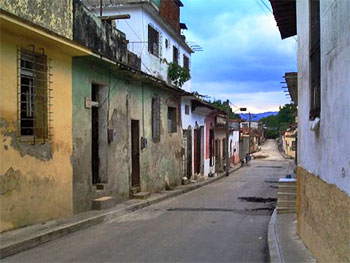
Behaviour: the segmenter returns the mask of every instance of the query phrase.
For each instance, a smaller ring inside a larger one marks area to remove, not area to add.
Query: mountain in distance
[[[278,111],[272,111],[274,112],[268,111],[270,112],[258,113],[251,113],[251,121],[258,121],[262,118],[267,117],[273,115],[277,115],[278,113]],[[249,119],[249,113],[242,113],[240,114],[239,114],[241,118],[242,119],[248,121]]]

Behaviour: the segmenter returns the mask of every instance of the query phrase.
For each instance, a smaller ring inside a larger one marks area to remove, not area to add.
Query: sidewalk
[[[311,253],[305,246],[303,242],[297,234],[296,227],[296,213],[277,214],[277,210],[275,209],[271,217],[268,229],[268,243],[270,259],[270,262],[275,263],[284,263],[295,262],[312,263],[316,262],[316,260]]]
[[[139,200],[131,199],[125,202],[118,204],[110,210],[90,211],[78,214],[68,218],[55,220],[18,229],[0,234],[0,259],[20,252],[25,250],[53,240],[79,230],[113,219],[154,204],[183,194],[199,188],[216,181],[225,177],[225,173],[221,173],[216,177],[207,178],[207,180],[191,184],[178,186],[175,190],[161,192],[152,194],[150,198],[146,200]],[[230,173],[231,173],[237,170],[242,166],[238,165],[230,169]]]

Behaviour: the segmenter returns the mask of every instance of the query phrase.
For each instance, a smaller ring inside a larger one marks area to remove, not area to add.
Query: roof
[[[289,93],[291,97],[291,98],[295,105],[299,104],[298,103],[298,80],[297,73],[295,72],[287,72],[286,74],[285,72],[285,77],[284,77],[286,81]]]
[[[297,34],[296,17],[296,0],[270,0],[271,5],[273,9],[273,13],[282,38],[283,39],[293,36]]]

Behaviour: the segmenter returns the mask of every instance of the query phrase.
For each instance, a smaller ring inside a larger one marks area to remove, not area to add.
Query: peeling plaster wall
[[[72,0],[57,0],[53,1],[43,0],[2,0],[0,3],[0,9],[2,9],[17,16],[21,17],[31,22],[46,28],[54,32],[67,38],[72,39],[73,37],[73,11]]]
[[[73,162],[74,170],[74,212],[77,213],[91,209],[91,201],[101,195],[112,195],[118,202],[129,198],[131,183],[131,120],[140,120],[140,137],[145,137],[148,142],[147,147],[140,151],[140,167],[141,191],[157,192],[165,189],[166,184],[175,185],[180,184],[182,161],[181,149],[182,145],[182,137],[180,121],[178,121],[177,133],[169,134],[167,128],[167,105],[176,106],[178,110],[178,119],[180,119],[178,98],[173,94],[147,84],[129,80],[112,65],[105,63],[99,63],[91,58],[73,58],[73,84],[74,88],[73,107],[74,136],[73,140],[74,148]],[[104,102],[109,104],[107,127],[115,131],[115,140],[107,145],[107,161],[108,181],[103,192],[98,193],[92,183],[91,164],[91,110],[84,107],[84,97],[91,97],[91,82],[106,86],[109,91],[109,98]],[[158,94],[161,99],[161,140],[157,143],[152,142],[151,113],[151,103],[153,94]]]
[[[71,163],[72,147],[72,139],[71,64],[71,57],[60,51],[51,48],[47,44],[31,39],[26,39],[3,30],[1,34],[0,57],[1,64],[0,127],[0,189],[1,219],[0,232],[32,224],[72,215],[72,167]],[[50,143],[39,145],[31,145],[19,141],[17,126],[17,47],[27,48],[34,43],[37,51],[43,47],[45,52],[52,61],[51,65],[53,97],[51,101],[53,105],[51,109],[53,113],[52,130],[53,137]]]

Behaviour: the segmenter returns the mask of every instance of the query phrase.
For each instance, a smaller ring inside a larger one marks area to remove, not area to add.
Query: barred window
[[[176,119],[177,115],[176,114],[176,108],[172,107],[168,107],[168,133],[176,133],[177,131],[177,123]]]
[[[159,57],[159,32],[156,30],[150,25],[148,25],[148,49],[150,53],[158,57]]]
[[[189,105],[185,104],[185,114],[188,115],[189,115]]]
[[[157,95],[152,98],[152,138],[154,142],[159,142],[160,140],[160,116],[161,118],[160,109],[160,97]]]
[[[38,141],[43,142],[49,139],[49,105],[50,91],[49,87],[48,60],[46,55],[27,50],[21,49],[19,52],[19,95],[18,99],[19,103],[19,131],[21,138],[26,138],[30,140],[34,143]]]

